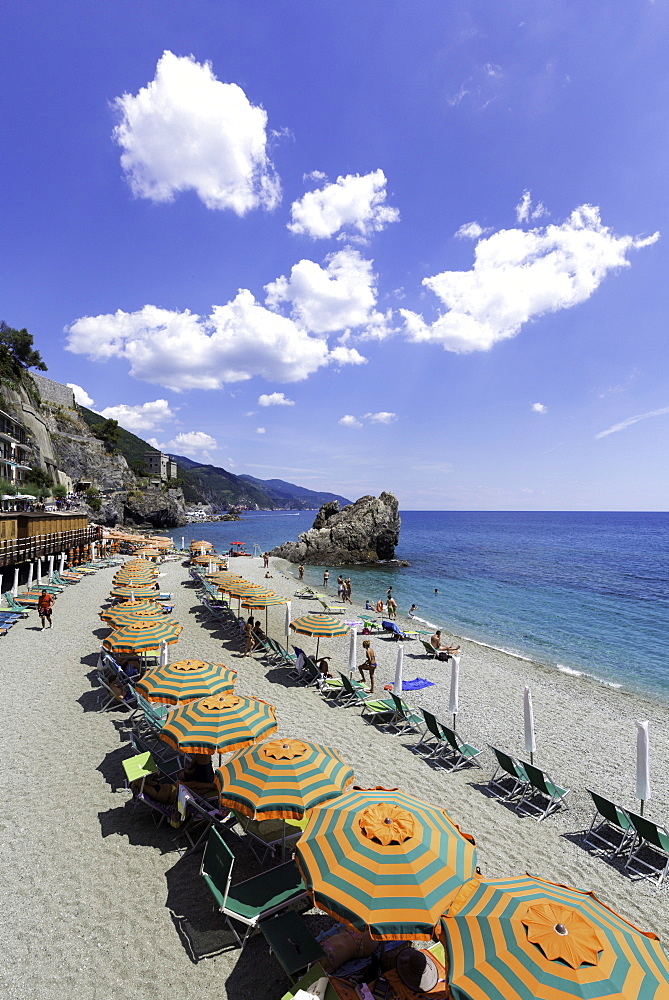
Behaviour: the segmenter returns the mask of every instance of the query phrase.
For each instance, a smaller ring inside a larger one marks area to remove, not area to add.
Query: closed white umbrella
[[[349,656],[349,660],[348,664],[349,672],[349,677],[352,677],[356,669],[356,658],[357,660],[356,645],[357,634],[355,626],[350,629]]]
[[[181,541],[181,546],[182,550],[185,549],[185,538],[186,537],[182,536]]]
[[[453,728],[455,731],[456,719],[459,709],[459,675],[460,655],[455,656],[451,656],[451,678],[449,702],[449,711],[453,718]]]
[[[168,646],[167,642],[161,642],[160,653],[159,665],[162,667],[168,665]]]
[[[34,570],[32,560],[29,565],[29,573],[27,587],[28,591],[32,587],[33,579],[33,574]]]
[[[649,767],[649,740],[648,721],[636,722],[637,732],[637,752],[636,785],[636,797],[640,799],[641,803],[640,812],[643,816],[645,803],[651,796],[651,789]]]
[[[285,635],[288,640],[291,636],[290,624],[291,618],[291,601],[287,600],[285,607]]]
[[[524,691],[524,722],[525,750],[530,756],[530,763],[533,763],[533,758],[536,748],[534,726],[533,707],[531,690],[529,686],[525,686]]]
[[[19,576],[19,571],[18,567],[14,567],[14,579],[12,589],[12,593],[15,598],[18,596]]]
[[[402,694],[403,672],[403,667],[404,649],[402,643],[398,643],[395,677],[394,681],[393,692],[396,696],[401,698]]]
[[[42,560],[40,556],[37,561],[37,583],[40,587],[42,583]]]
[[[65,561],[66,557],[66,553],[64,551],[60,553],[59,562],[59,569],[58,571],[61,575],[64,571]]]
[[[54,569],[54,556],[53,554],[49,556],[48,571],[48,577],[50,582],[52,582],[53,573]]]

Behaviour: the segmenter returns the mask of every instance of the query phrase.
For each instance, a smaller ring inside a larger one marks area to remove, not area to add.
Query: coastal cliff
[[[398,543],[401,521],[396,497],[391,493],[383,491],[378,498],[367,496],[361,497],[353,504],[340,508],[338,501],[323,504],[319,510],[311,529],[299,535],[297,542],[289,541],[273,549],[270,554],[292,562],[314,565],[330,565],[371,564],[394,559],[395,548]]]

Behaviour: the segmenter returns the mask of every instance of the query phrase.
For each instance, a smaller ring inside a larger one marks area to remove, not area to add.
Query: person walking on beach
[[[243,656],[250,656],[255,644],[255,641],[253,629],[253,620],[251,617],[246,623],[243,628],[244,651]]]
[[[45,590],[42,591],[38,601],[38,611],[41,621],[41,629],[45,630],[45,621],[48,621],[48,627],[52,628],[52,609],[54,601],[53,595],[52,595]]]
[[[343,594],[343,590],[344,586],[343,576],[340,574],[337,579],[337,593],[338,599],[344,602]]]
[[[391,595],[387,602],[387,610],[389,619],[396,619],[397,607],[396,601]]]
[[[269,565],[269,556],[267,552],[266,552],[264,553],[263,554],[263,568],[267,568]]]
[[[329,570],[325,569],[323,576],[323,584],[324,588],[327,588],[329,583]]]
[[[299,580],[303,580],[304,574],[304,565],[300,564],[298,568],[298,572]]]
[[[357,667],[359,671],[364,685],[365,681],[365,676],[364,671],[369,671],[370,687],[370,693],[374,693],[374,676],[377,664],[374,652],[371,646],[371,640],[364,640],[362,645],[365,652],[366,660]]]
[[[344,582],[344,588],[343,597],[344,601],[352,604],[351,591],[351,582],[350,578],[346,578]]]

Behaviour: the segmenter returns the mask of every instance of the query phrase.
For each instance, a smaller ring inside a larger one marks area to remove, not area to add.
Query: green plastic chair
[[[660,888],[669,870],[669,830],[665,827],[660,826],[640,815],[628,811],[629,818],[638,838],[636,844],[631,851],[625,868],[643,878],[647,878],[655,882],[656,888]],[[655,860],[659,858],[659,863],[654,863],[654,860],[644,860],[640,857],[641,851]]]
[[[346,692],[350,700],[350,704],[358,705],[362,705],[361,717],[376,718],[391,716],[392,717],[386,721],[390,724],[395,713],[395,706],[391,699],[386,700],[370,698],[366,695],[362,686],[355,686],[344,674],[340,674]]]
[[[635,836],[635,830],[627,811],[610,800],[590,789],[587,789],[595,807],[595,812],[590,827],[584,834],[583,843],[595,847],[613,851],[614,856],[621,852]]]
[[[488,784],[488,788],[493,796],[502,800],[508,800],[526,787],[529,782],[526,772],[518,760],[509,754],[494,746],[489,744],[490,749],[496,757],[498,765]],[[509,781],[511,786],[507,787]]]
[[[483,751],[467,743],[462,742],[453,730],[440,723],[440,727],[450,749],[447,755],[450,765],[447,769],[453,771],[460,769],[470,762],[477,766],[482,767],[477,758]]]
[[[219,912],[222,913],[238,944],[242,949],[250,935],[258,926],[260,920],[286,909],[289,905],[307,895],[296,864],[291,861],[232,886],[232,874],[235,860],[234,856],[218,831],[212,827],[205,849],[200,872]],[[233,923],[240,923],[247,928],[242,939],[239,934]]]
[[[565,800],[570,790],[558,785],[547,773],[534,765],[522,760],[520,762],[528,778],[528,783],[516,808],[516,812],[533,815],[540,822],[562,805],[568,806]],[[539,805],[535,801],[535,797],[539,797]]]
[[[296,912],[291,910],[262,921],[259,926],[260,930],[268,944],[271,952],[276,957],[292,984],[302,972],[325,957],[322,947],[307,928],[301,916]]]
[[[443,753],[449,746],[442,730],[442,726],[434,715],[423,708],[420,709],[425,722],[426,730],[422,738],[416,745],[416,749],[425,746],[429,751],[429,744],[434,743],[432,751],[427,754],[427,759],[434,759]]]
[[[425,725],[424,718],[416,712],[402,699],[392,691],[390,696],[395,706],[395,716],[393,723],[397,728],[399,735],[409,732],[420,733]]]

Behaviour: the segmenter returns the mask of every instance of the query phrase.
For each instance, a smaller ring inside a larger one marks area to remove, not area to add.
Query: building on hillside
[[[149,475],[163,482],[177,478],[178,473],[177,464],[167,455],[155,450],[145,452],[144,459]]]
[[[29,446],[29,439],[24,426],[5,412],[0,410],[0,476],[14,485],[20,484],[25,477],[25,473],[31,469],[27,461]]]

